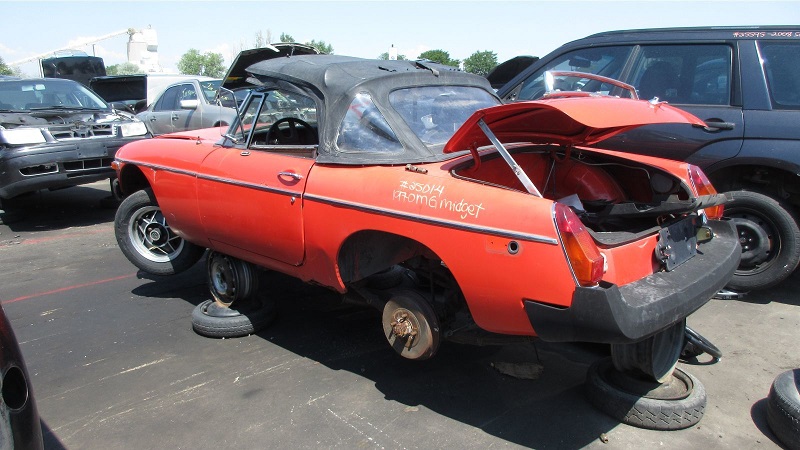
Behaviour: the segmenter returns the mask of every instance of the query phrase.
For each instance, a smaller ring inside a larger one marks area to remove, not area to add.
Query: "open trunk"
[[[616,245],[635,240],[645,235],[658,232],[666,223],[698,210],[724,203],[724,195],[695,196],[689,187],[677,177],[659,168],[591,150],[566,149],[556,145],[519,145],[507,148],[520,169],[527,175],[542,197],[570,205],[600,245]],[[494,153],[482,156],[477,163],[473,160],[454,169],[453,176],[498,187],[526,192],[526,188],[499,154]]]

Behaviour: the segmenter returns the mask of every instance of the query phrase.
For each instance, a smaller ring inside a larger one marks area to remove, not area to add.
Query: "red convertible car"
[[[404,61],[377,61],[329,55],[309,55],[267,60],[247,68],[253,89],[231,127],[178,133],[125,145],[114,162],[125,198],[116,215],[115,226],[120,249],[140,270],[166,276],[190,268],[205,252],[212,300],[199,305],[192,319],[201,334],[220,335],[251,331],[267,322],[272,309],[261,274],[264,270],[278,271],[339,292],[381,310],[385,337],[396,352],[412,360],[432,357],[442,341],[468,331],[539,337],[543,340],[611,343],[614,366],[621,371],[642,373],[658,381],[670,377],[682,347],[685,318],[708,301],[732,277],[741,253],[733,225],[720,219],[725,198],[715,191],[699,168],[684,163],[582,147],[643,124],[670,123],[704,126],[697,118],[665,104],[595,95],[573,96],[502,105],[486,79],[433,64]]]

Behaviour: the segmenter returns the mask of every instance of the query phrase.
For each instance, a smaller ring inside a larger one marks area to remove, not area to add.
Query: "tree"
[[[332,45],[328,44],[321,40],[320,41],[312,40],[310,42],[306,42],[305,44],[313,47],[322,53],[327,54],[333,54],[334,49],[333,49]]]
[[[265,35],[261,30],[256,32],[255,37],[254,44],[254,48],[262,48],[266,45],[271,43],[272,37],[271,31],[268,28]]]
[[[106,71],[108,75],[120,75],[139,74],[143,73],[139,66],[133,63],[129,62],[123,63],[107,66]]]
[[[498,65],[496,52],[486,51],[477,51],[463,61],[465,71],[486,77],[492,69]]]
[[[0,75],[14,75],[14,71],[10,67],[5,64],[4,60],[0,56]]]
[[[378,58],[378,59],[383,60],[388,60],[389,58],[389,53],[387,52],[383,52],[385,53],[380,54]],[[404,55],[398,54],[397,56],[397,60],[407,60],[408,58]]]
[[[418,56],[418,59],[430,60],[431,61],[455,67],[459,67],[460,61],[456,59],[451,59],[449,53],[446,51],[437,49],[435,50],[429,50],[422,53]]]
[[[191,49],[182,55],[177,65],[178,70],[183,74],[208,76],[217,78],[222,76],[226,70],[223,65],[224,59],[221,54],[209,52],[202,54],[196,49]]]
[[[285,33],[281,33],[280,38],[280,42],[285,43],[292,43],[296,42],[294,38],[292,36]]]

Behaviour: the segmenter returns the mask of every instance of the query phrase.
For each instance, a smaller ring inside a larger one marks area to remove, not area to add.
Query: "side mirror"
[[[180,103],[180,108],[183,109],[187,109],[196,110],[199,104],[199,100],[195,99],[191,100],[181,100]]]

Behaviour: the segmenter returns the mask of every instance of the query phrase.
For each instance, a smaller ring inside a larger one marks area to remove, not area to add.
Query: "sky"
[[[800,24],[800,0],[784,1],[731,0],[717,1],[571,1],[539,1],[527,0],[505,1],[441,1],[437,0],[417,1],[144,1],[140,0],[94,1],[0,1],[4,26],[0,38],[0,56],[8,64],[58,49],[71,48],[102,57],[107,65],[125,62],[128,36],[124,34],[88,45],[81,44],[126,29],[154,29],[158,40],[159,62],[165,72],[177,72],[176,63],[189,49],[222,54],[227,66],[241,49],[253,47],[258,32],[279,42],[280,33],[287,33],[300,42],[320,40],[332,45],[335,54],[371,58],[376,58],[394,45],[400,54],[412,59],[425,50],[440,49],[449,52],[451,58],[462,60],[475,52],[488,50],[497,53],[498,63],[519,55],[543,56],[564,43],[601,31],[657,27],[777,25]],[[37,63],[27,63],[17,66],[27,75],[38,76]]]

